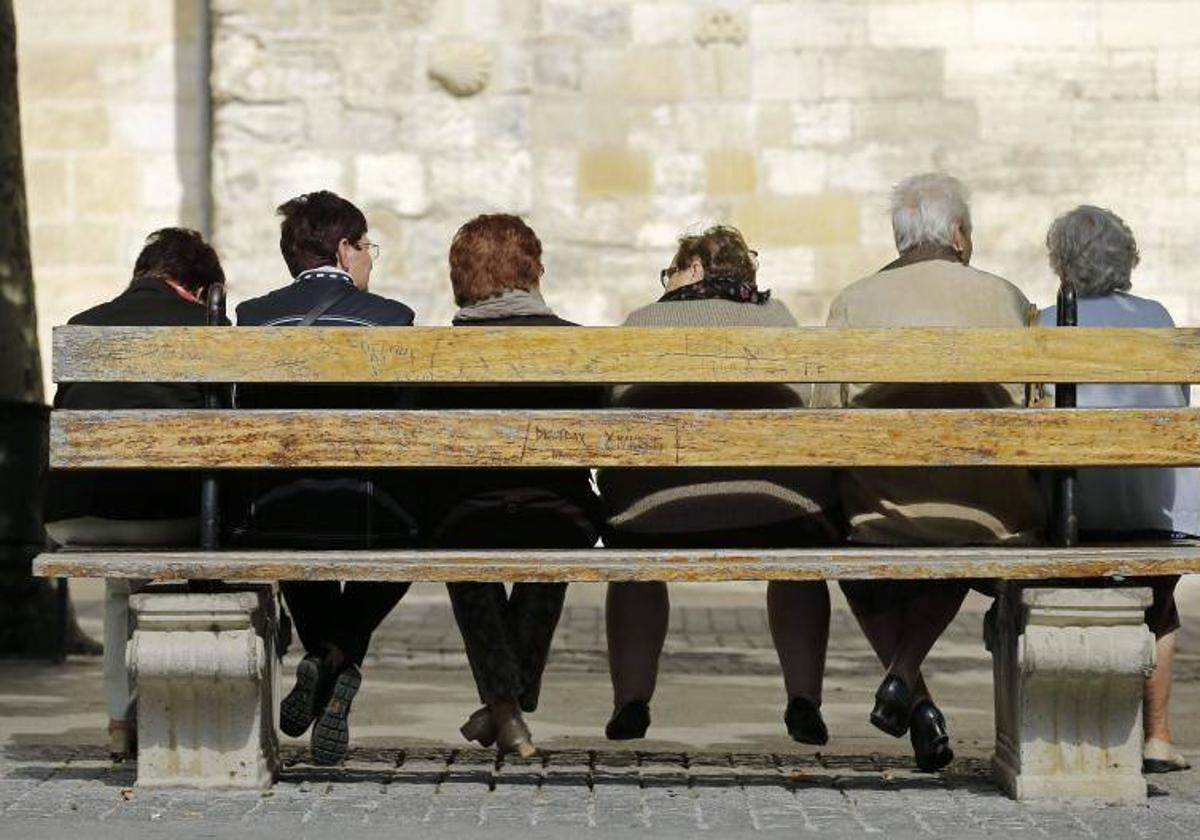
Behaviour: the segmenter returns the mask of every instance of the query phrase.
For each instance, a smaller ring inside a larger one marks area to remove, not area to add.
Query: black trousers
[[[326,644],[336,645],[355,666],[361,666],[373,633],[408,590],[410,583],[359,582],[354,581],[343,584],[337,581],[281,582],[281,589],[298,635],[308,654],[322,655]]]
[[[458,582],[446,584],[481,701],[487,705],[500,700],[516,700],[523,711],[533,712],[538,704],[543,674],[568,587],[566,583],[514,583],[509,592],[498,582]],[[484,518],[439,534],[437,541],[440,548],[475,549],[479,548],[518,549],[583,548],[595,545],[596,533],[588,527],[581,527],[574,519],[550,512],[543,513],[523,512],[518,509],[514,514]]]
[[[543,674],[567,590],[567,583],[515,583],[508,594],[503,584],[491,582],[462,582],[447,584],[451,602],[481,701],[486,704],[507,699],[516,700],[524,712],[533,712],[538,704]]]

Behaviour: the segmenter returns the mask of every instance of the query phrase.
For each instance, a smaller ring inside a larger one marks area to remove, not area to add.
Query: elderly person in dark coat
[[[1132,231],[1116,213],[1093,206],[1080,206],[1053,221],[1046,238],[1050,265],[1062,283],[1074,287],[1078,297],[1078,325],[1092,327],[1174,327],[1173,319],[1161,302],[1131,294],[1131,273],[1140,258]],[[1079,469],[1076,496],[1081,541],[1163,540],[1200,534],[1200,482],[1195,468],[1127,468]],[[1188,768],[1187,760],[1174,748],[1168,714],[1173,660],[1180,621],[1173,594],[1178,576],[1155,576],[1130,580],[1131,584],[1151,587],[1154,601],[1146,613],[1146,623],[1157,639],[1156,668],[1145,684],[1143,711],[1145,771],[1166,772]],[[1183,407],[1189,404],[1189,386],[1161,384],[1086,384],[1077,386],[1078,407]],[[1041,326],[1056,326],[1058,309],[1052,306],[1040,313]]]
[[[447,585],[482,705],[461,728],[464,738],[526,757],[537,753],[523,715],[537,709],[544,670],[566,592],[566,583],[515,583],[508,593],[502,583],[460,582]],[[597,540],[596,499],[587,469],[496,469],[444,470],[430,477],[427,521],[432,545],[443,548],[567,549],[592,547]],[[457,327],[570,327],[576,325],[555,315],[541,296],[541,242],[531,228],[516,215],[492,214],[470,220],[454,235],[449,254],[450,279],[459,309],[452,322]],[[421,402],[425,408],[595,408],[602,402],[599,388],[526,386],[522,387],[455,387],[430,389]]]
[[[199,536],[200,477],[198,473],[163,471],[52,472],[46,518],[48,535],[60,545],[195,545]],[[207,315],[204,300],[211,285],[224,283],[224,273],[214,249],[195,231],[179,228],[165,228],[150,234],[135,263],[131,283],[115,298],[72,317],[68,323],[93,326],[204,326]],[[106,581],[104,629],[104,678],[112,752],[117,758],[132,754],[135,745],[136,703],[124,655],[129,634],[128,601],[131,590],[143,582],[115,579]],[[202,408],[206,404],[203,386],[186,383],[126,383],[84,382],[60,384],[53,402],[56,409]]]

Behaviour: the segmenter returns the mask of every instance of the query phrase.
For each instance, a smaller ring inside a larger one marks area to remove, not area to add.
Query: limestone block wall
[[[384,251],[374,285],[415,305],[422,323],[443,323],[452,312],[444,256],[455,226],[477,211],[508,210],[528,216],[545,241],[548,297],[570,317],[593,323],[617,322],[630,308],[653,298],[677,233],[719,220],[740,225],[760,252],[762,281],[791,305],[803,322],[820,323],[833,292],[892,256],[886,201],[889,186],[908,173],[937,168],[957,174],[974,187],[977,265],[1013,279],[1041,302],[1053,293],[1042,240],[1053,216],[1083,201],[1110,206],[1130,221],[1143,249],[1134,289],[1164,298],[1182,324],[1200,322],[1200,298],[1192,292],[1200,251],[1194,231],[1200,201],[1200,37],[1195,3],[1124,0],[797,0],[790,2],[643,0],[214,0],[214,192],[217,239],[241,294],[256,293],[283,280],[272,207],[298,191],[328,187],[362,203]],[[455,96],[435,76],[479,86],[478,94]]]
[[[19,91],[33,263],[44,368],[48,377],[50,329],[80,310],[114,296],[129,280],[133,259],[150,230],[177,223],[204,229],[208,213],[207,46],[205,0],[16,0]]]

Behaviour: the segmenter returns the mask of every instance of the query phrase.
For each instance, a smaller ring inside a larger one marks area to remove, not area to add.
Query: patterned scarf
[[[722,299],[740,303],[766,304],[770,296],[770,291],[759,291],[754,280],[739,279],[729,275],[706,274],[697,282],[685,285],[664,294],[658,302],[710,299]]]

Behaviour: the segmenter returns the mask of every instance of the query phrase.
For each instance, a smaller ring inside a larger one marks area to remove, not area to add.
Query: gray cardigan
[[[829,539],[837,533],[826,514],[835,498],[829,470],[782,468],[653,468],[649,469],[600,469],[597,483],[609,511],[608,525],[616,530],[643,533],[717,531],[766,525],[793,519],[806,519],[816,535]],[[616,407],[657,408],[790,408],[807,406],[811,400],[811,384],[749,384],[739,385],[631,385],[612,388],[609,403]],[[653,303],[632,312],[625,321],[626,326],[700,326],[796,327],[796,321],[785,305],[773,299],[762,305],[713,299]]]

